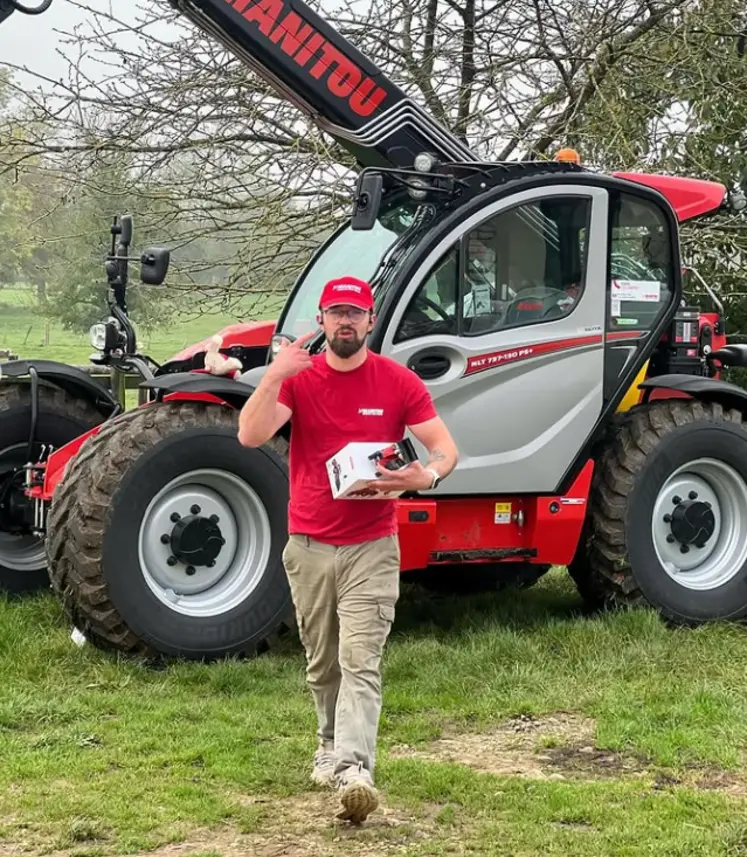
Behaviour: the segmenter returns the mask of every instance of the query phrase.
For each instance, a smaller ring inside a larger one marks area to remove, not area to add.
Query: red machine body
[[[473,562],[525,561],[546,565],[564,565],[570,562],[576,550],[587,509],[587,501],[595,464],[589,460],[566,494],[555,496],[510,496],[498,495],[465,499],[400,499],[396,500],[401,554],[401,571],[405,572],[441,564]],[[29,496],[37,501],[50,502],[70,460],[76,456],[85,442],[99,432],[102,426],[98,426],[50,454],[43,471],[43,481],[29,490]],[[166,399],[220,402],[215,396],[176,394]]]
[[[250,321],[227,326],[217,332],[222,339],[221,352],[227,352],[234,348],[242,348],[269,347],[272,336],[275,330],[275,321]],[[168,362],[177,361],[186,361],[205,351],[213,335],[187,347],[170,358]]]
[[[654,188],[665,196],[675,211],[680,222],[709,214],[719,209],[725,199],[726,189],[722,183],[686,177],[634,172],[617,171],[612,173],[613,176]]]

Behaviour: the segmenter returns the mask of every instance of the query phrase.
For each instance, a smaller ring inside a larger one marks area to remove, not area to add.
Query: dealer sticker
[[[509,524],[511,521],[511,513],[512,503],[495,503],[494,524]]]

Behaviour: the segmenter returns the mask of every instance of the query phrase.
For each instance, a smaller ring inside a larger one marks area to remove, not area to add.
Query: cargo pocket
[[[376,640],[379,647],[383,647],[390,634],[395,617],[395,607],[390,603],[379,602],[378,606],[379,624],[379,632],[376,636]]]
[[[387,621],[391,624],[393,623],[395,616],[395,606],[388,604],[379,604],[379,614],[381,618]]]

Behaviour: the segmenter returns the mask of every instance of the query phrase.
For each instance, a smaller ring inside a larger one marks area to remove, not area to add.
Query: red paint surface
[[[532,562],[564,565],[570,562],[576,550],[587,509],[588,498],[594,467],[593,461],[589,460],[566,495],[559,496],[515,496],[469,497],[428,501],[398,500],[397,507],[402,572],[419,569],[434,563],[433,554],[438,551],[479,550],[506,548],[536,548],[539,554]],[[496,503],[511,503],[511,523],[495,524],[494,517]],[[427,511],[428,521],[412,521],[411,516]],[[514,516],[521,511],[525,519],[521,527]]]
[[[217,332],[223,339],[221,349],[226,349],[234,346],[253,347],[259,346],[268,348],[275,329],[276,321],[255,321],[230,325]],[[166,362],[187,360],[200,353],[204,352],[213,336],[205,338],[201,341],[186,348],[172,357]]]
[[[665,196],[675,211],[679,221],[682,222],[717,210],[723,202],[727,188],[721,183],[685,177],[631,172],[612,172],[613,176],[654,188]]]

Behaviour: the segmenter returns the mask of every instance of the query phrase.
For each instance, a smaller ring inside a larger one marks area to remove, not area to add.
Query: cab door
[[[434,246],[428,256],[413,272],[382,337],[382,352],[414,370],[425,382],[454,437],[461,456],[456,470],[437,491],[450,494],[553,492],[592,431],[603,409],[604,353],[608,243],[607,234],[608,194],[604,188],[566,184],[530,190],[497,200],[461,222]]]

